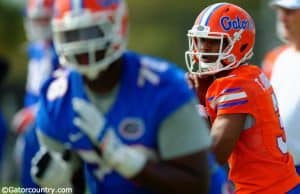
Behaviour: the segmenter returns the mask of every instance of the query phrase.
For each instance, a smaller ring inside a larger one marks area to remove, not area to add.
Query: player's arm
[[[207,192],[209,184],[209,176],[207,154],[211,141],[206,123],[198,114],[196,108],[196,100],[187,103],[165,120],[160,127],[158,135],[159,158],[157,162],[151,161],[150,157],[135,146],[130,146],[122,143],[120,139],[115,135],[114,130],[106,129],[101,130],[105,125],[105,119],[101,113],[92,105],[85,101],[76,98],[73,102],[74,110],[78,113],[79,117],[75,118],[74,124],[87,134],[95,143],[100,148],[102,156],[108,164],[122,176],[135,181],[139,184],[157,193],[187,193],[191,194],[195,193],[199,194]]]
[[[217,161],[221,164],[225,164],[230,155],[233,150],[240,135],[242,131],[242,130],[246,128],[246,123],[247,118],[252,118],[246,115],[248,114],[223,114],[225,115],[220,115],[216,117],[215,121],[213,123],[211,130],[211,135],[213,139],[213,145],[212,147],[216,157]]]
[[[200,117],[195,107],[196,102],[189,102],[166,120],[160,128],[159,139],[159,147],[161,160],[156,163],[147,163],[141,172],[133,179],[158,193],[198,193],[196,194],[207,193],[209,183],[209,174],[207,156],[208,150],[210,146],[211,140],[208,133],[208,128],[205,120]]]

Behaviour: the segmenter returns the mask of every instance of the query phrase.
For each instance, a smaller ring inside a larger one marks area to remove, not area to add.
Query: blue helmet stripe
[[[71,0],[71,2],[72,10],[78,12],[76,11],[80,11],[83,7],[83,1],[81,0]]]
[[[209,7],[203,15],[201,21],[200,20],[200,25],[206,26],[206,24],[207,26],[211,16],[216,9],[225,4],[226,3],[217,3]]]

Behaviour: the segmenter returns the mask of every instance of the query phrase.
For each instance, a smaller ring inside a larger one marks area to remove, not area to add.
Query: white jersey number
[[[142,64],[140,69],[139,72],[137,84],[139,87],[143,87],[146,81],[153,85],[158,85],[160,81],[160,76],[159,78],[158,72],[163,72],[167,70],[168,68],[168,64],[165,62],[156,61],[148,57],[143,57],[140,62]]]

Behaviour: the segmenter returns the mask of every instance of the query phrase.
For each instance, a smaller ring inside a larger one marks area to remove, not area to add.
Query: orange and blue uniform
[[[272,88],[264,73],[258,67],[251,65],[243,65],[228,73],[227,76],[218,78],[212,83],[208,89],[206,96],[206,107],[212,123],[218,115],[233,114],[250,114],[253,121],[251,127],[242,131],[237,143],[228,160],[230,169],[229,174],[229,178],[235,183],[236,193],[241,194],[247,194],[251,193],[262,194],[282,194],[287,192],[300,183],[300,178],[296,173],[293,160],[291,156],[287,151],[284,128],[281,125],[277,102]]]

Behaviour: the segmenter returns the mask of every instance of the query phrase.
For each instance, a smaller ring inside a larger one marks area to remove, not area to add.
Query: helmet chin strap
[[[101,72],[106,70],[113,62],[107,62],[103,61],[102,63],[101,61],[101,65],[93,65],[93,66],[88,68],[80,67],[75,67],[79,72],[85,76],[90,80],[95,80],[98,76],[100,73]]]
[[[93,71],[93,69],[89,69],[86,71],[81,71],[79,70],[82,74],[86,76],[89,80],[95,80],[98,76],[98,75],[100,72],[105,70],[110,65],[108,64],[104,67],[103,68],[103,69],[96,71],[97,70]]]

